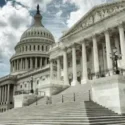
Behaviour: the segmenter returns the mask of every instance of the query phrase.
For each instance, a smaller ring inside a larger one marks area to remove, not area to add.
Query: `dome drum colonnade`
[[[82,48],[82,57],[81,55],[82,63],[81,84],[83,84],[87,83],[88,79],[88,73],[87,52],[87,46],[91,48],[93,57],[93,69],[95,76],[94,74],[93,78],[98,78],[98,74],[96,74],[100,72],[99,52],[98,41],[98,36],[100,36],[104,38],[103,48],[105,45],[105,56],[106,56],[104,61],[106,66],[106,70],[109,70],[108,75],[113,75],[113,63],[111,58],[111,54],[113,50],[112,50],[113,48],[111,44],[111,36],[114,35],[116,35],[113,37],[114,41],[113,41],[116,47],[122,56],[122,67],[124,67],[125,57],[125,35],[124,22],[121,22],[116,26],[112,28],[105,30],[99,34],[95,34],[89,38],[82,41],[81,40],[76,43],[74,43],[68,47],[67,47],[64,49],[62,49],[63,53],[61,56],[60,54],[55,57],[56,58],[51,57],[50,68],[51,72],[50,73],[51,79],[53,79],[53,60],[57,60],[57,79],[61,80],[60,79],[60,62],[59,58],[61,57],[63,60],[63,64],[64,84],[70,85],[69,81],[68,68],[68,60],[67,56],[68,52],[68,48],[72,48],[71,53],[72,51],[72,64],[73,78],[71,84],[73,86],[77,84],[78,84],[77,78],[77,74],[76,53],[76,48],[75,44],[79,44]],[[115,30],[115,32],[112,32],[112,30]],[[90,45],[88,45],[88,41],[89,43],[90,41]],[[92,43],[92,46],[91,47],[90,46]],[[52,49],[51,51],[53,51]],[[107,75],[106,73],[105,75]]]
[[[16,54],[12,57],[10,61],[11,65],[11,73],[18,73],[24,71],[32,70],[35,69],[40,68],[48,64],[49,62],[49,57],[48,53],[50,45],[52,45],[54,42],[54,38],[52,34],[45,28],[44,27],[41,22],[42,16],[40,15],[39,6],[38,4],[37,8],[37,12],[35,16],[34,17],[34,23],[32,27],[31,27],[23,33],[23,34],[20,41],[15,48]]]

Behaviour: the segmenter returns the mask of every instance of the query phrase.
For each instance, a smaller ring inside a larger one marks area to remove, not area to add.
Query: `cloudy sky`
[[[40,5],[41,13],[43,17],[42,21],[44,26],[52,32],[55,37],[56,41],[58,41],[58,39],[62,34],[64,32],[67,30],[77,21],[90,9],[95,5],[107,2],[111,2],[113,0],[0,0],[0,77],[1,77],[8,74],[10,69],[9,62],[10,57],[14,54],[14,47],[19,41],[21,35],[31,24],[33,20],[32,18],[35,13],[36,7],[36,6],[39,2]]]

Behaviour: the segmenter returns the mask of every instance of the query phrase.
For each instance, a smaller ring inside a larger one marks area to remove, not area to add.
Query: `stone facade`
[[[79,21],[67,32],[61,37],[58,43],[54,43],[54,39],[51,33],[43,27],[43,26],[40,22],[41,16],[38,10],[34,18],[35,18],[35,22],[33,26],[26,31],[22,36],[20,41],[15,48],[16,54],[10,59],[11,67],[11,71],[10,75],[6,78],[0,78],[0,84],[1,88],[0,90],[3,96],[3,92],[7,93],[7,89],[5,85],[10,84],[9,79],[14,76],[16,81],[11,82],[13,87],[9,87],[13,90],[13,95],[9,96],[12,100],[15,93],[26,92],[33,89],[35,93],[35,91],[39,89],[39,91],[44,92],[46,96],[50,96],[59,92],[65,88],[70,86],[75,86],[79,84],[87,84],[91,83],[92,91],[92,100],[118,113],[124,113],[124,108],[123,104],[125,100],[123,93],[122,86],[124,86],[124,80],[119,82],[119,79],[124,79],[125,58],[125,1],[116,2],[97,6],[92,9]],[[118,61],[119,75],[116,75],[113,62],[111,58],[111,54],[115,48],[117,48],[117,55],[121,55],[121,59]],[[110,100],[107,104],[102,103],[108,98]],[[15,99],[22,98],[22,96],[18,97],[16,95]],[[107,79],[114,79],[109,82],[107,82]],[[116,95],[116,98],[113,103],[113,100]],[[3,105],[2,102],[0,109]],[[4,87],[6,88],[4,92]],[[110,93],[111,90],[113,94]],[[10,88],[8,91],[10,92]],[[22,105],[22,101],[20,104]]]
[[[125,107],[122,105],[125,100],[125,97],[122,95],[119,96],[121,86],[124,82],[121,83],[119,80],[115,79],[115,74],[117,77],[115,70],[115,66],[114,62],[111,58],[115,48],[117,48],[117,53],[114,53],[119,56],[118,65],[119,73],[119,77],[124,79],[125,57],[125,14],[124,16],[125,10],[125,1],[116,2],[97,6],[92,9],[79,21],[67,32],[60,38],[60,41],[51,47],[49,52],[50,54],[51,65],[50,70],[52,70],[50,75],[52,75],[53,69],[52,65],[55,61],[57,66],[56,72],[57,70],[57,79],[63,76],[64,85],[65,84],[74,86],[78,84],[86,84],[91,83],[92,89],[91,93],[94,101],[120,114],[125,113],[124,110]],[[97,82],[102,80],[105,79],[105,83],[104,81],[100,86],[100,82],[96,87]],[[113,80],[110,82],[106,81],[108,77]],[[63,71],[62,76],[59,75],[61,70]],[[107,102],[107,98],[109,99],[109,103]],[[104,104],[105,100],[108,104]],[[115,85],[115,90],[113,86],[111,85]],[[60,63],[59,60],[57,60],[60,59]]]
[[[21,97],[28,97],[32,90],[33,93],[39,95],[43,95],[43,89],[42,91],[43,86],[47,88],[48,90],[44,94],[50,93],[50,79],[49,56],[48,52],[50,47],[55,41],[53,35],[45,28],[41,22],[42,17],[39,10],[37,10],[37,12],[35,16],[34,17],[34,23],[30,28],[25,31],[21,37],[20,41],[17,44],[15,48],[15,54],[11,57],[10,61],[10,65],[11,69],[10,70],[10,74],[0,79],[0,112],[2,112],[12,108],[17,107],[23,106],[23,102],[21,102],[21,98],[24,99]],[[33,94],[32,97],[34,96]]]

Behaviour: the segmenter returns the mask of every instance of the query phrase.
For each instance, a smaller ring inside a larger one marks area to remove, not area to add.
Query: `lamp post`
[[[31,91],[29,92],[34,93],[33,86],[33,76],[31,76]]]
[[[117,48],[115,46],[113,49],[113,53],[112,51],[110,59],[111,58],[113,62],[113,69],[114,69],[116,74],[119,74],[120,72],[118,68],[118,60],[122,59],[121,58],[121,55],[117,53]]]

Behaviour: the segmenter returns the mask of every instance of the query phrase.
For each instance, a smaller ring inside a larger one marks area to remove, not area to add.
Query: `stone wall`
[[[108,108],[113,111],[120,114],[124,114],[125,112],[125,104],[124,106],[125,102],[125,76],[121,76],[115,75],[113,76],[112,76],[96,79],[91,81],[92,91],[92,100],[105,107]]]

